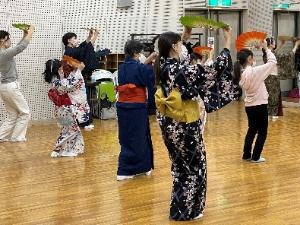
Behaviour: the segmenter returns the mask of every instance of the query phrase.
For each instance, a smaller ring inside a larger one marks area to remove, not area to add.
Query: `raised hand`
[[[297,40],[295,43],[294,47],[292,51],[292,52],[296,53],[296,52],[300,46],[300,40]]]
[[[154,62],[158,56],[158,53],[154,52],[152,53],[151,53],[145,61],[144,64],[150,64]]]
[[[190,27],[184,27],[184,30],[182,34],[182,41],[187,41],[189,38],[190,40],[190,38],[192,34],[192,28]]]
[[[225,43],[224,48],[230,49],[231,43],[232,33],[232,29],[229,25],[228,27],[223,28],[224,37]]]
[[[223,29],[224,33],[224,36],[225,40],[226,40],[232,37],[232,28],[229,26]]]
[[[264,39],[261,44],[261,49],[262,47],[265,51],[266,50],[268,49],[268,45],[266,39]]]
[[[30,34],[31,34],[35,31],[35,27],[32,25],[31,25],[27,28],[29,29],[24,29],[23,32],[24,30],[24,34],[27,34],[25,35]]]

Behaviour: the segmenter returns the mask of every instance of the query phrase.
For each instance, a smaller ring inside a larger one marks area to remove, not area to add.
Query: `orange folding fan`
[[[239,51],[244,48],[251,49],[256,48],[261,45],[261,43],[267,36],[267,34],[262,32],[253,31],[251,32],[247,32],[243,33],[237,38],[236,43],[236,47],[238,51]]]
[[[198,46],[198,47],[193,48],[193,52],[201,55],[205,55],[209,54],[212,49],[213,48],[207,47]]]
[[[68,65],[72,67],[77,68],[80,66],[81,62],[76,59],[73,58],[67,55],[64,55],[62,60],[68,64]]]

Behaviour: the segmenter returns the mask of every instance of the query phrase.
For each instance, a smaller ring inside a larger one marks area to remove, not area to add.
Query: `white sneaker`
[[[121,181],[134,178],[134,175],[117,175],[117,181]]]
[[[251,160],[251,162],[255,163],[259,163],[266,162],[266,159],[262,157],[261,157],[257,160]]]
[[[63,151],[61,154],[61,156],[66,157],[75,157],[79,154],[72,152],[67,152]]]
[[[51,156],[53,158],[55,158],[60,157],[60,153],[55,151],[52,151]]]
[[[84,129],[86,131],[92,131],[94,129],[94,125],[90,124],[92,125],[85,126]]]
[[[193,219],[193,220],[197,220],[203,217],[203,214],[200,214],[194,218]]]
[[[151,169],[150,171],[142,173],[136,174],[136,176],[144,175],[149,176],[151,175],[152,171]]]
[[[275,121],[280,118],[277,116],[272,116],[272,121]]]

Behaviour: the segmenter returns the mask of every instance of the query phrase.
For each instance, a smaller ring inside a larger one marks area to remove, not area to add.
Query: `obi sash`
[[[146,95],[146,88],[144,87],[138,87],[134,84],[130,83],[129,84],[121,85],[122,86],[117,86],[116,90],[119,92],[118,102],[127,103],[146,103],[147,96]]]
[[[200,119],[200,115],[198,103],[197,101],[187,100],[182,100],[181,95],[181,94],[178,89],[173,89],[167,97],[166,98],[161,87],[157,85],[157,90],[155,94],[155,101],[157,108],[158,111],[163,115],[181,122],[189,123],[194,122]]]

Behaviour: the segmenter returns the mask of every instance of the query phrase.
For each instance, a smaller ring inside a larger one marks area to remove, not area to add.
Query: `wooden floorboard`
[[[264,164],[254,164],[242,162],[240,158],[247,124],[243,103],[236,102],[215,113],[209,114],[205,135],[208,164],[208,182],[207,205],[204,216],[201,220],[189,222],[175,222],[168,219],[171,184],[170,163],[166,149],[162,141],[158,125],[152,116],[151,125],[152,135],[155,151],[155,170],[150,177],[142,176],[130,181],[116,182],[117,161],[119,150],[116,121],[95,121],[95,130],[91,132],[84,132],[86,151],[83,156],[76,158],[68,158],[50,159],[50,153],[59,132],[55,122],[35,122],[29,127],[28,143],[0,143],[0,225],[22,224],[35,225],[95,224],[154,225],[185,224],[222,225],[254,225],[300,225],[300,108],[285,108],[283,117],[274,122],[270,122],[268,138],[263,152],[268,162]]]

